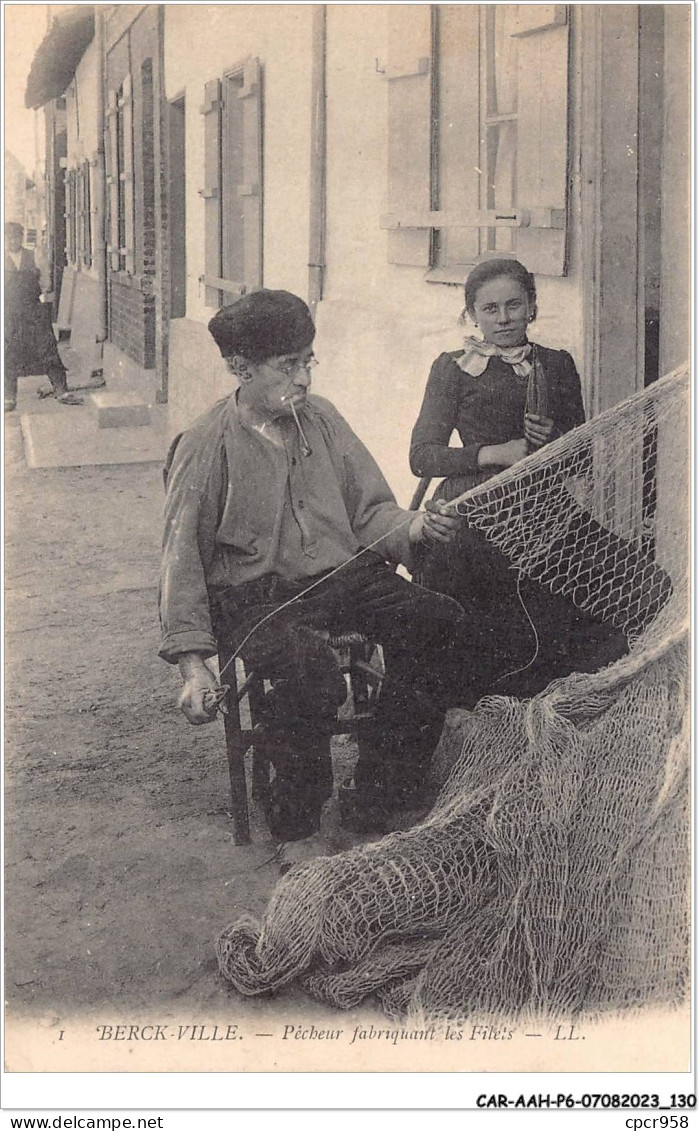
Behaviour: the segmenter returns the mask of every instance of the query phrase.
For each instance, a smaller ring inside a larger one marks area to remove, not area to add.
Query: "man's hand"
[[[554,420],[548,417],[527,413],[525,416],[525,437],[529,445],[531,450],[535,450],[548,443],[552,436],[554,428]]]
[[[478,450],[477,462],[479,467],[497,467],[504,468],[512,466],[516,463],[525,458],[529,451],[527,439],[523,438],[509,441],[498,445],[484,445]]]
[[[215,676],[199,653],[185,653],[179,657],[178,664],[184,683],[177,703],[189,722],[195,726],[213,722],[216,716],[215,704],[207,710],[204,706],[205,691],[217,689],[218,684]]]
[[[463,521],[445,502],[427,501],[425,511],[418,512],[409,529],[409,536],[412,543],[424,542],[428,543],[437,542],[445,544],[451,542],[455,537]]]

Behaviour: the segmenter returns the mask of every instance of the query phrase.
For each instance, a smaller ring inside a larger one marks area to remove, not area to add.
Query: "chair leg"
[[[245,755],[247,747],[246,737],[241,731],[239,704],[234,693],[228,695],[228,713],[224,719],[227,755],[231,790],[231,814],[233,822],[234,839],[237,846],[250,844],[249,816],[245,767]]]
[[[251,722],[253,728],[252,741],[253,748],[252,759],[252,796],[265,810],[269,799],[269,763],[264,754],[264,725],[259,721],[263,716],[263,711],[265,698],[264,683],[263,679],[258,679],[250,684],[248,694]]]
[[[266,811],[270,798],[270,762],[265,756],[262,748],[263,744],[260,733],[256,732],[254,739],[252,762],[252,791],[253,799]]]

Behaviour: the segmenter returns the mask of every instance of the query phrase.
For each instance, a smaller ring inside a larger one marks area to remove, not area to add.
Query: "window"
[[[169,241],[170,279],[170,318],[183,318],[186,313],[187,271],[186,252],[186,191],[186,109],[185,98],[181,97],[168,103],[168,159],[167,163],[168,181],[168,218],[171,236]]]
[[[518,41],[515,34],[517,25],[517,6],[507,5],[487,7],[481,17],[485,41],[481,61],[482,77],[482,91],[483,133],[480,167],[484,169],[486,186],[484,203],[486,209],[505,213],[512,212],[516,206],[517,187],[516,168],[517,149],[518,59]],[[481,251],[514,251],[513,228],[487,228],[482,232]]]
[[[156,269],[156,218],[155,195],[154,101],[153,92],[153,63],[150,57],[144,60],[141,67],[141,91],[140,154],[141,182],[140,203],[137,195],[136,218],[141,238],[141,265],[144,276],[154,276]]]
[[[205,272],[200,278],[204,284],[206,305],[216,308],[262,285],[262,174],[261,71],[258,59],[250,58],[222,78],[206,83],[203,104],[205,152],[204,186],[200,192],[205,206]]]
[[[111,271],[134,274],[134,184],[133,161],[133,109],[131,75],[126,75],[119,89],[108,91],[106,164],[107,168],[108,204],[108,252]]]
[[[516,254],[535,273],[561,275],[565,273],[568,144],[568,26],[566,5],[395,5],[390,12],[390,51],[387,72],[389,87],[389,212],[380,223],[388,232],[388,261],[432,268],[428,277],[436,281],[463,281],[464,269],[483,255]]]
[[[90,163],[86,160],[82,164],[78,174],[78,193],[79,197],[78,206],[78,223],[80,254],[80,258],[83,266],[90,267],[92,263],[92,227],[91,204]]]
[[[78,167],[66,171],[64,179],[65,186],[66,254],[67,262],[76,267],[81,265],[88,267],[92,265],[92,244],[90,192],[90,166],[88,161],[84,161]]]

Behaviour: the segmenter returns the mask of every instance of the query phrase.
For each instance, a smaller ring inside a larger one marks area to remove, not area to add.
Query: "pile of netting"
[[[373,994],[392,1017],[457,1019],[473,1015],[586,1014],[684,1001],[689,973],[688,904],[689,849],[688,728],[688,378],[685,370],[669,376],[473,490],[458,505],[469,521],[505,552],[518,570],[628,634],[629,654],[601,671],[558,679],[530,701],[489,696],[472,711],[451,711],[436,760],[444,779],[436,804],[422,824],[379,841],[291,871],[278,885],[261,924],[247,916],[229,927],[217,942],[221,972],[244,995],[276,990],[293,981],[316,999],[347,1009]]]

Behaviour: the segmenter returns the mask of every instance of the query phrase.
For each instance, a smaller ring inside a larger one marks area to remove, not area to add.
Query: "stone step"
[[[90,402],[96,412],[97,424],[99,428],[146,427],[152,422],[152,405],[144,401],[142,395],[125,391],[112,392],[107,389],[102,389],[90,395]]]
[[[82,407],[78,406],[63,407],[61,411],[20,414],[20,424],[24,439],[25,457],[29,468],[50,468],[155,462],[160,464],[164,461],[168,446],[166,406],[154,406],[152,420],[149,426],[98,428],[95,416],[87,404]]]

